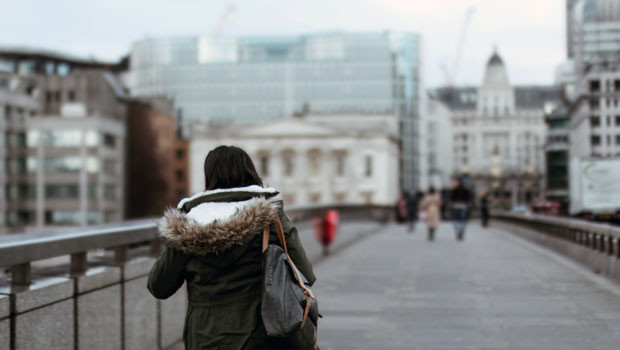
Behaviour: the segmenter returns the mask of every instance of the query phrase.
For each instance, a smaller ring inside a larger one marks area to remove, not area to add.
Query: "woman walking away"
[[[490,196],[488,191],[484,191],[481,197],[480,204],[482,226],[487,229],[488,225],[490,216],[489,209]]]
[[[181,201],[176,209],[167,210],[160,224],[160,232],[166,248],[151,270],[148,282],[148,289],[155,298],[165,299],[174,294],[185,282],[187,286],[188,304],[183,337],[186,349],[273,349],[286,348],[276,339],[268,338],[261,318],[262,248],[262,231],[278,217],[282,224],[290,256],[302,274],[313,284],[315,277],[300,241],[296,228],[284,213],[281,203],[272,200],[278,193],[275,189],[262,187],[262,183],[249,156],[239,148],[231,146],[220,146],[209,152],[204,163],[205,191]],[[272,225],[270,244],[277,244],[278,240]]]
[[[470,193],[468,189],[463,185],[461,180],[459,178],[456,182],[456,187],[452,191],[451,195],[452,207],[452,218],[455,229],[456,235],[457,240],[461,241],[464,239],[467,217],[468,211],[468,207],[470,200]]]
[[[435,231],[439,224],[441,219],[441,198],[439,194],[435,190],[433,186],[429,190],[428,194],[425,195],[421,203],[420,207],[425,213],[425,218],[428,228],[428,240],[433,242]]]

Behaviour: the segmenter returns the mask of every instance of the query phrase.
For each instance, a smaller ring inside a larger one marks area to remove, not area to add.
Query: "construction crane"
[[[219,18],[217,24],[213,33],[213,37],[219,37],[221,34],[225,26],[231,15],[235,12],[236,12],[236,9],[234,5],[229,5],[224,12]]]
[[[445,63],[441,63],[440,67],[446,79],[447,86],[453,86],[456,80],[459,69],[461,59],[469,27],[473,16],[476,10],[476,6],[470,6],[467,10],[464,18],[459,37],[456,47],[457,48],[454,56],[454,60],[451,69],[448,68]]]

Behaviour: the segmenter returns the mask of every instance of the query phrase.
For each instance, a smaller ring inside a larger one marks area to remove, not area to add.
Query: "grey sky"
[[[236,8],[223,29],[223,36],[276,34],[283,35],[337,30],[354,31],[390,30],[419,32],[423,38],[424,78],[428,87],[446,83],[439,65],[443,62],[449,67],[453,65],[457,43],[467,10],[471,5],[476,8],[470,24],[456,80],[457,84],[479,84],[482,78],[484,65],[496,44],[506,63],[511,81],[520,84],[552,84],[554,68],[565,59],[565,0],[296,0],[232,0],[228,1],[200,0],[0,0],[3,17],[0,23],[0,45],[24,45],[48,48],[86,57],[93,56],[100,59],[115,60],[129,51],[132,41],[147,37],[190,35],[207,35],[213,33],[220,17],[231,4]]]

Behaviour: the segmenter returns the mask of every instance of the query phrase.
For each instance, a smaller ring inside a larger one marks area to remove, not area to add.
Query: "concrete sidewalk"
[[[465,242],[456,242],[450,225],[444,224],[438,229],[436,242],[427,242],[425,228],[420,224],[415,234],[407,234],[404,226],[392,225],[329,258],[314,268],[319,281],[313,289],[317,294],[321,311],[326,317],[320,321],[319,342],[322,350],[341,349],[531,349],[535,350],[556,349],[590,350],[595,349],[620,349],[620,293],[618,287],[557,256],[496,228],[484,230],[476,224],[470,224]]]

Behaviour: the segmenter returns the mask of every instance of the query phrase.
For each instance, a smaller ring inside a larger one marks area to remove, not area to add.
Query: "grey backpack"
[[[268,336],[281,338],[287,344],[287,348],[294,349],[311,349],[318,350],[317,341],[317,330],[319,314],[317,300],[310,288],[308,281],[296,267],[289,255],[280,219],[276,218],[273,223],[281,246],[273,244],[269,245],[269,226],[264,229],[262,242],[263,262],[263,277],[261,315]]]

